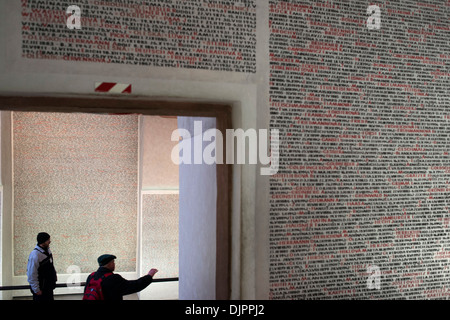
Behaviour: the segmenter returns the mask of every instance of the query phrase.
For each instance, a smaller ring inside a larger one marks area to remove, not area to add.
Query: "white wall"
[[[11,215],[12,205],[12,174],[11,143],[11,112],[2,112],[1,120],[2,120],[1,142],[2,152],[1,164],[2,178],[2,209],[1,224],[2,228],[1,232],[2,240],[1,254],[2,258],[2,286],[12,285],[12,274],[13,276],[12,259],[13,242],[12,233],[12,219]],[[2,299],[7,299],[11,298],[11,292],[2,292]]]

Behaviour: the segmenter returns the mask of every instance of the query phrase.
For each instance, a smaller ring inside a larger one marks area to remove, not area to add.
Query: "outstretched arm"
[[[148,273],[148,274],[136,280],[127,280],[120,276],[120,281],[118,284],[118,289],[121,295],[127,295],[138,292],[144,289],[152,282],[153,278],[153,276],[159,271],[155,269],[151,269]]]

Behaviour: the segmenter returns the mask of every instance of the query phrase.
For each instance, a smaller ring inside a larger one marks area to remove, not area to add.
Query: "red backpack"
[[[86,286],[86,287],[82,301],[83,300],[104,300],[101,284],[104,279],[109,276],[113,274],[111,273],[106,273],[97,279],[95,277],[96,272],[94,272],[89,276],[89,280]]]

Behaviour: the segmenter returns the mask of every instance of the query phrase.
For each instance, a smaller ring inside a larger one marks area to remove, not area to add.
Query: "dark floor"
[[[81,300],[82,298],[82,294],[68,294],[64,295],[55,295],[55,300]],[[139,300],[137,294],[132,294],[130,295],[124,296],[124,300]],[[14,297],[13,300],[32,300],[32,298],[31,296],[28,296],[24,297]]]

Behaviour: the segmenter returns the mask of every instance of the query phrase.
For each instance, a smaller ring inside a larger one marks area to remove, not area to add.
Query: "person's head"
[[[50,243],[51,243],[50,239],[50,235],[48,233],[42,232],[37,235],[37,243],[40,247],[45,248],[43,249],[49,248]]]
[[[104,254],[104,255],[99,256],[97,260],[99,264],[99,266],[104,267],[110,270],[110,271],[114,271],[115,269],[115,262],[116,256],[109,254]]]

